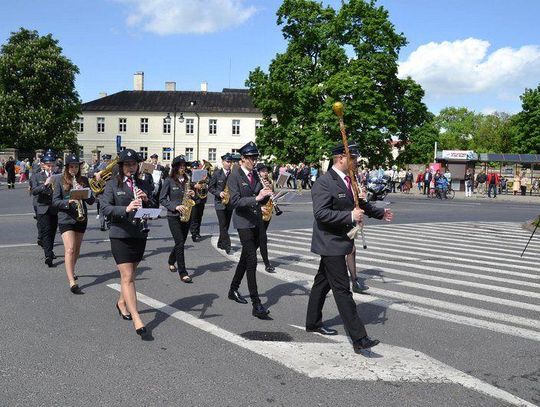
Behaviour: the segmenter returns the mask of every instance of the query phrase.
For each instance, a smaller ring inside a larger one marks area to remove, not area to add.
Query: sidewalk
[[[517,195],[515,196],[510,193],[508,194],[497,194],[497,198],[490,198],[486,195],[479,195],[474,193],[472,197],[465,197],[465,191],[456,191],[454,200],[467,201],[473,202],[490,201],[499,201],[515,203],[534,204],[540,204],[540,196],[531,196],[527,194],[526,196]],[[387,198],[391,198],[395,196],[421,199],[423,198],[427,200],[427,196],[420,193],[415,190],[414,192],[406,193],[402,193],[398,192],[389,194]]]

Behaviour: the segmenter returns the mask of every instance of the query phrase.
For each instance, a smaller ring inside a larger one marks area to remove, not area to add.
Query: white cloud
[[[129,26],[141,26],[143,30],[161,35],[194,33],[199,34],[211,33],[242,24],[252,16],[256,11],[255,7],[247,6],[245,0],[117,0],[131,7],[126,21]]]
[[[400,77],[410,76],[423,86],[428,98],[438,98],[463,94],[492,94],[502,101],[512,95],[515,101],[523,92],[525,87],[537,87],[540,71],[540,47],[535,45],[527,45],[517,49],[507,47],[498,49],[488,55],[490,43],[481,39],[469,38],[450,42],[446,41],[439,43],[432,42],[421,46],[409,55],[406,61],[400,63],[399,73]]]

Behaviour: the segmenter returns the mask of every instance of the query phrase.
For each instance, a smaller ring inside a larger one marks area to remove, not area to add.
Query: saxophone
[[[274,201],[275,194],[271,194],[269,201],[263,206],[266,208],[265,212],[262,217],[264,222],[270,221],[270,220],[275,210],[276,216],[283,214],[281,210]],[[269,178],[265,177],[266,178],[260,178],[266,188],[273,189],[271,181]]]
[[[114,160],[109,163],[104,169],[100,171],[100,179],[93,178],[89,180],[90,187],[96,196],[104,192],[105,187],[106,183],[111,177],[113,168],[118,162],[119,157],[117,156]]]
[[[227,205],[229,203],[230,199],[230,193],[228,185],[226,185],[223,191],[224,196],[223,197],[221,200],[221,202],[225,205]]]
[[[181,205],[185,207],[184,213],[180,213],[180,222],[186,223],[190,221],[191,214],[193,206],[195,206],[195,203],[189,194],[190,190],[190,180],[188,176],[185,177],[188,178],[183,181],[185,182],[183,199]]]
[[[77,222],[83,222],[87,219],[86,218],[83,205],[82,200],[78,200],[76,201],[77,219],[76,217]],[[72,181],[73,189],[76,190],[80,189],[80,185],[78,183],[76,179],[76,176],[73,176]]]

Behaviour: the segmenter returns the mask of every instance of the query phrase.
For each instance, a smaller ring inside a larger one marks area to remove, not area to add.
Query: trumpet
[[[77,200],[76,203],[77,216],[76,220],[79,222],[83,222],[86,220],[86,216],[85,216],[83,204],[81,200]],[[78,183],[76,179],[76,176],[73,176],[72,181],[73,189],[76,189],[74,190],[80,189],[80,185]]]

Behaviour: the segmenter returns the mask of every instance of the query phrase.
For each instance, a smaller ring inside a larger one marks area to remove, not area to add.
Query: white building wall
[[[171,121],[171,133],[166,135],[163,131],[163,119],[167,116],[167,112],[95,112],[83,112],[84,130],[78,133],[78,142],[83,148],[85,158],[90,159],[91,151],[97,148],[103,153],[116,154],[116,136],[120,135],[122,139],[122,146],[139,151],[141,147],[148,147],[148,157],[155,153],[160,157],[159,161],[165,164],[170,162],[174,158],[171,151],[171,160],[162,159],[162,148],[167,147],[173,147],[173,125]],[[247,113],[200,113],[199,128],[199,160],[208,160],[209,148],[216,148],[216,161],[220,164],[220,156],[239,148],[250,141],[255,141],[255,122],[262,119],[261,114]],[[186,148],[193,148],[193,157],[197,159],[197,128],[198,120],[195,113],[184,113],[184,122],[179,124],[177,115],[176,132],[176,155],[185,154]],[[217,119],[217,135],[209,135],[209,119]],[[97,117],[105,117],[105,130],[102,134],[97,132]],[[140,118],[148,118],[148,134],[140,133]],[[194,134],[186,134],[186,119],[194,119]],[[240,120],[240,135],[232,135],[232,123],[235,119]],[[127,128],[125,132],[119,132],[119,118],[127,118]]]

